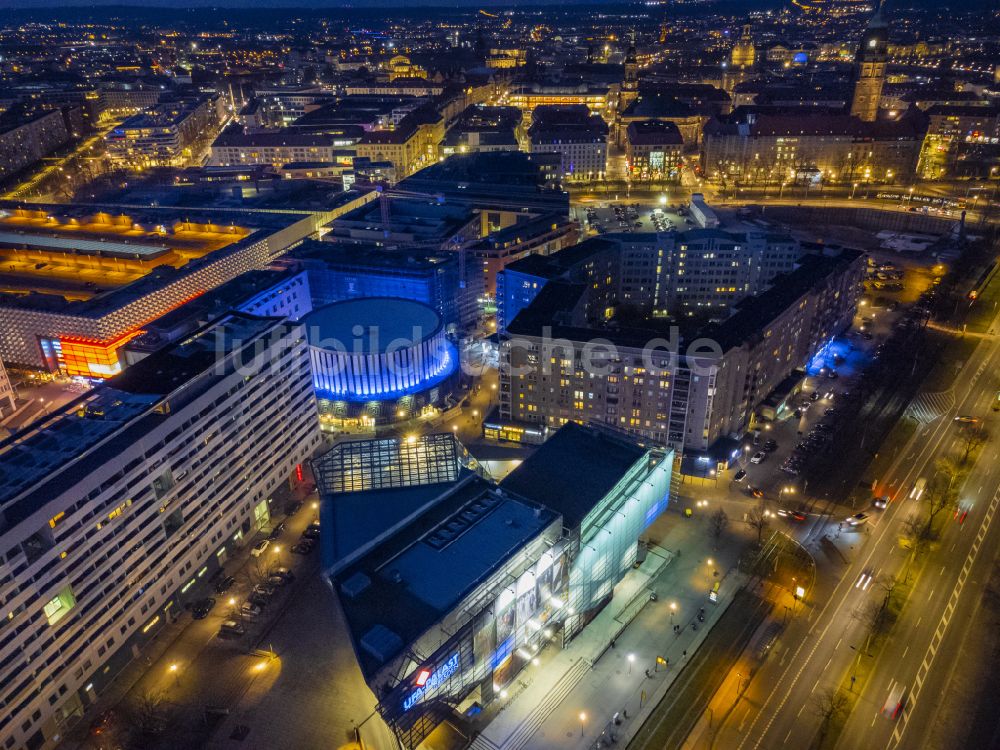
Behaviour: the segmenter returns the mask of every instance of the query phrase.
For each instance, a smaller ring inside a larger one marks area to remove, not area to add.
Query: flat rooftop
[[[207,209],[138,207],[117,205],[37,204],[0,203],[0,306],[58,312],[81,316],[98,316],[158,289],[219,254],[230,253],[261,236],[286,227],[307,216],[308,212],[262,212]]]
[[[561,514],[568,529],[578,527],[586,516],[609,494],[635,464],[645,456],[646,451],[630,440],[596,429],[569,422],[561,428],[502,481],[501,488],[546,506]]]
[[[122,373],[0,443],[0,531],[23,521],[46,503],[79,482],[92,470],[135,443],[145,434],[168,418],[166,411],[154,408],[174,391],[215,366],[218,357],[249,344],[281,323],[276,319],[256,317],[239,313],[232,313],[198,330],[186,339],[149,356]],[[99,448],[101,461],[81,462],[83,458]]]
[[[352,636],[362,671],[369,679],[378,669],[455,609],[460,602],[559,517],[554,511],[498,491],[485,480],[473,477],[419,518],[409,524],[333,578]]]

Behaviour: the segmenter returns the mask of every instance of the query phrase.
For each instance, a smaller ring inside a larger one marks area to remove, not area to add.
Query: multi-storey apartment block
[[[315,404],[303,328],[235,312],[133,365],[124,373],[0,444],[0,686],[0,734],[6,747],[49,748],[82,711],[95,700],[144,643],[182,610],[194,584],[208,576],[269,521],[269,502],[319,445]]]

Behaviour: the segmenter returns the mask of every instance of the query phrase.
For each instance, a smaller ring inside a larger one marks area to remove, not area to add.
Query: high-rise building
[[[864,33],[855,57],[855,88],[850,112],[862,120],[871,122],[877,120],[882,89],[884,85],[888,55],[888,25],[882,14],[881,4],[879,4]]]
[[[726,321],[690,329],[677,329],[655,316],[616,318],[613,307],[607,307],[608,290],[587,277],[577,281],[536,279],[530,291],[535,297],[506,323],[500,357],[499,418],[527,427],[555,429],[569,422],[601,422],[694,455],[717,456],[720,447],[745,429],[755,409],[796,369],[806,365],[827,343],[849,325],[855,313],[864,273],[863,255],[857,251],[844,250],[838,255],[805,255],[798,268],[773,280],[773,285],[761,295],[744,299]],[[595,272],[614,275],[595,260]]]
[[[184,608],[233,550],[248,543],[269,521],[269,506],[319,445],[315,402],[303,327],[233,312],[156,354],[0,444],[0,595],[5,607],[0,632],[1,735],[20,747],[47,748],[104,690],[136,653]]]

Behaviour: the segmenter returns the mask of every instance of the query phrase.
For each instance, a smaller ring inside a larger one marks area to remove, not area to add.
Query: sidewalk
[[[675,552],[653,547],[642,568],[630,572],[616,589],[612,602],[567,648],[554,654],[516,682],[521,691],[512,697],[471,746],[477,750],[509,750],[562,748],[591,749],[614,734],[622,747],[639,728],[677,676],[681,665],[692,655],[710,631],[711,624],[725,611],[742,582],[733,567],[741,550],[737,543],[721,551],[711,566],[699,553],[707,547],[700,525],[678,524],[674,515],[674,524],[662,541]],[[714,580],[721,580],[719,604],[710,604],[707,595]],[[698,609],[705,607],[705,624],[697,623]],[[667,659],[668,666],[657,666],[657,656]],[[657,593],[657,602],[650,601],[649,591]],[[620,713],[620,725],[613,724],[615,714]],[[671,623],[675,622],[681,629],[675,634]]]

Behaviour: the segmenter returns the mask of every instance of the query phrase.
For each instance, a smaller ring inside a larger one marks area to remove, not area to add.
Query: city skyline
[[[753,750],[944,750],[991,747],[1000,728],[1000,521],[1000,15],[994,5],[862,0],[435,3],[371,0],[351,4],[166,1],[142,5],[0,2],[0,244],[0,750],[425,750]]]

